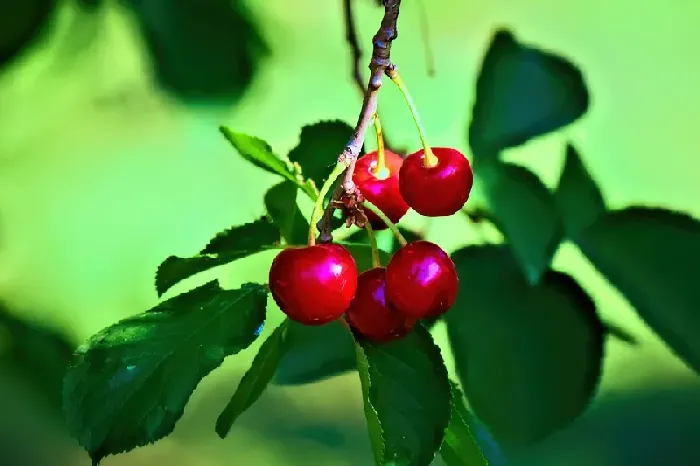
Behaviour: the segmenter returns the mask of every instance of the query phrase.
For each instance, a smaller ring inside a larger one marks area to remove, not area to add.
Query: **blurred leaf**
[[[533,173],[522,167],[512,164],[494,161],[477,165],[477,172],[483,182],[491,213],[496,217],[497,224],[504,234],[527,278],[532,283],[537,283],[544,271],[548,269],[552,259],[563,237],[563,228],[554,196]]]
[[[687,215],[662,209],[639,207],[632,207],[623,210],[608,212],[580,234],[576,241],[583,252],[598,269],[631,303],[645,322],[665,341],[674,352],[696,371],[700,372],[700,288],[697,281],[700,274],[700,222]]]
[[[289,321],[285,319],[265,341],[254,358],[250,368],[243,377],[234,395],[218,418],[216,425],[216,432],[221,438],[225,438],[236,419],[254,404],[260,397],[273,377],[284,352],[285,339]]]
[[[350,243],[364,244],[368,245],[370,244],[368,235],[364,229],[360,229],[349,236],[344,240]],[[401,233],[409,243],[422,239],[423,239],[421,235],[417,233],[399,226],[397,227]],[[391,253],[397,252],[400,248],[400,245],[394,236],[392,234],[392,240]],[[389,230],[384,230],[379,232],[375,232],[375,235],[385,233],[390,234]]]
[[[26,382],[29,389],[35,392],[45,400],[57,413],[61,411],[61,389],[63,376],[75,346],[66,335],[53,329],[36,324],[30,321],[21,319],[9,312],[4,305],[0,304],[0,365],[19,375]]]
[[[271,248],[280,241],[280,232],[276,226],[263,217],[253,222],[228,229],[216,235],[204,249],[196,257],[184,258],[169,256],[158,268],[156,274],[156,289],[159,296],[181,281],[203,271],[234,261]]]
[[[533,138],[559,129],[575,121],[587,111],[589,104],[589,97],[582,73],[575,65],[560,56],[518,43],[511,32],[498,29],[484,58],[476,86],[476,94],[469,131],[469,141],[473,154],[478,157],[495,156],[504,149],[521,145]]]
[[[464,403],[463,394],[459,388],[454,382],[450,381],[450,420],[440,451],[442,458],[447,466],[488,466],[489,463],[482,452],[476,438],[472,432],[470,422],[473,418],[468,411]]]
[[[27,48],[42,38],[53,15],[56,10],[57,0],[0,0],[0,68],[9,64]]]
[[[466,247],[452,254],[460,279],[460,289],[455,307],[444,316],[457,370],[473,411],[489,428],[503,447],[520,448],[538,441],[573,421],[586,409],[595,392],[601,372],[605,329],[597,317],[594,303],[570,276],[549,270],[538,285],[532,286],[524,279],[511,252],[506,246]]]
[[[288,327],[286,341],[286,350],[280,361],[273,382],[278,385],[298,385],[316,382],[354,370],[356,367],[352,336],[337,321],[321,326],[308,326],[290,321]]]
[[[214,100],[228,105],[242,97],[257,72],[261,59],[270,53],[243,0],[128,0],[124,3],[133,9],[151,57],[156,78],[166,91],[185,101],[197,103]]]
[[[258,330],[265,320],[267,287],[248,283],[236,290],[222,290],[215,280],[188,292],[165,301],[147,312],[121,321],[97,333],[79,348],[64,381],[63,399],[68,427],[96,464],[108,455],[129,451],[156,441],[170,434],[183,413],[186,403],[200,381],[223,362],[224,358],[245,349],[257,338]]]
[[[221,126],[220,131],[229,142],[239,153],[242,157],[254,165],[267,171],[273,174],[278,175],[298,185],[312,200],[316,199],[318,195],[313,185],[306,181],[298,174],[294,172],[287,162],[277,156],[266,142],[258,138],[240,133],[236,133],[225,127]]]
[[[353,133],[354,129],[345,122],[335,120],[333,121],[324,121],[311,125],[304,126],[301,131],[299,143],[288,155],[289,161],[300,164],[303,176],[314,181],[316,187],[320,189],[334,167],[337,159],[351,138]]]
[[[105,4],[105,0],[77,0],[77,4],[84,9],[88,11],[93,11],[101,7]]]
[[[309,225],[298,207],[297,202],[298,187],[295,183],[288,181],[284,181],[269,189],[265,195],[264,200],[267,211],[275,223],[281,230],[281,234],[288,244],[306,244],[309,230]]]
[[[356,342],[357,364],[360,375],[365,410],[376,463],[381,465],[429,466],[442,442],[450,417],[450,389],[447,372],[439,348],[435,345],[429,332],[419,324],[414,330],[402,339],[380,344]]]
[[[364,244],[354,244],[343,241],[339,241],[336,243],[343,245],[353,256],[356,262],[358,270],[360,273],[373,268],[371,253],[371,246]],[[390,254],[380,249],[379,252],[380,260],[382,264],[387,264],[391,256]]]
[[[578,234],[597,220],[607,210],[602,196],[596,184],[584,165],[576,149],[571,145],[567,145],[565,165],[555,195],[559,212],[569,236],[575,238]]]

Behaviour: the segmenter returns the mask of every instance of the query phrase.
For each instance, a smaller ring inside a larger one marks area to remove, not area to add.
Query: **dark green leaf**
[[[189,292],[165,301],[148,312],[124,320],[97,333],[78,349],[64,381],[63,399],[67,425],[72,433],[89,453],[95,464],[107,455],[121,453],[156,441],[171,433],[193,391],[202,379],[221,364],[226,356],[235,354],[247,347],[256,339],[265,318],[267,287],[248,283],[237,290],[222,290],[215,280]]]
[[[574,238],[583,230],[592,224],[607,210],[602,196],[595,182],[584,165],[576,149],[569,144],[567,148],[565,165],[555,195],[559,211],[568,235]]]
[[[241,380],[237,390],[217,420],[216,429],[219,436],[223,438],[227,435],[236,419],[255,403],[260,397],[273,377],[284,352],[286,334],[289,320],[284,320],[264,342],[254,359],[250,368]]]
[[[357,265],[358,270],[360,273],[373,268],[372,259],[371,246],[364,244],[357,244],[341,241],[337,243],[344,246],[354,257]],[[383,265],[387,264],[391,256],[390,254],[382,250],[379,251],[380,260]]]
[[[268,249],[280,242],[280,234],[279,229],[264,217],[253,222],[228,229],[216,235],[204,249],[196,257],[184,258],[170,256],[159,266],[156,275],[156,290],[160,296],[177,283],[196,274],[215,267],[220,266]]]
[[[219,129],[224,136],[243,158],[256,166],[273,174],[280,176],[298,185],[312,200],[316,200],[317,194],[316,190],[309,182],[304,180],[301,175],[295,172],[289,163],[277,156],[266,142],[256,137],[234,132],[222,125]]]
[[[257,72],[261,61],[269,52],[267,45],[258,30],[245,3],[240,0],[132,0],[123,3],[132,9],[145,40],[145,44],[151,56],[155,76],[160,85],[179,99],[197,104],[214,102],[228,104],[237,100],[244,94]]]
[[[695,371],[700,372],[700,288],[698,284],[700,257],[700,222],[687,215],[662,209],[633,207],[606,213],[580,234],[577,243],[583,252],[600,271],[629,301],[649,326]]]
[[[321,326],[307,326],[294,322],[290,322],[288,327],[285,352],[279,364],[273,382],[279,385],[299,385],[315,382],[348,372],[356,368],[355,356],[352,337],[339,322],[334,322]]]
[[[369,246],[370,242],[366,230],[362,229],[355,232],[346,238],[345,241],[349,243],[364,244]],[[399,226],[399,230],[409,243],[423,238],[417,233]],[[392,245],[390,251],[392,254],[400,249],[400,245],[394,236],[392,236]],[[385,230],[381,232],[375,232],[375,234],[381,234],[389,230]]]
[[[274,186],[266,192],[264,199],[265,205],[268,213],[278,227],[280,228],[282,237],[286,240],[288,244],[306,244],[308,235],[309,225],[297,205],[297,201],[298,185],[289,181],[284,181]]]
[[[362,342],[356,344],[358,369],[361,377],[364,404],[376,463],[381,466],[395,465],[408,466],[429,466],[442,442],[450,417],[450,388],[446,369],[439,349],[426,329],[419,325],[403,339],[381,344]]]
[[[321,187],[335,166],[337,158],[341,153],[351,138],[354,130],[346,122],[337,121],[324,121],[311,125],[304,126],[301,131],[299,144],[288,154],[289,160],[300,165],[303,177],[313,180],[317,188]]]
[[[56,10],[57,0],[34,0],[30,1],[0,1],[0,69],[20,56],[25,49],[35,43],[45,35],[46,27],[50,22],[52,16]]]
[[[67,336],[53,329],[19,318],[10,312],[0,303],[0,367],[7,369],[20,376],[22,381],[26,382],[28,389],[37,394],[59,413],[61,408],[61,388],[63,376],[75,346]]]
[[[506,246],[493,246],[463,248],[452,255],[460,278],[460,289],[455,307],[445,316],[449,339],[453,349],[456,368],[473,411],[489,428],[499,443],[506,448],[519,448],[530,444],[569,424],[583,412],[594,395],[601,371],[605,330],[597,316],[594,303],[570,276],[549,270],[538,285],[530,285],[524,278],[511,252]]]
[[[483,181],[490,209],[497,221],[507,241],[510,245],[528,280],[532,283],[536,283],[544,271],[548,269],[552,259],[563,237],[563,228],[555,200],[553,195],[533,173],[522,167],[511,164],[495,161],[477,165],[479,175]]]
[[[511,32],[499,30],[495,34],[484,58],[476,86],[476,94],[469,131],[469,141],[473,154],[478,157],[495,156],[504,149],[521,145],[533,138],[554,131],[575,121],[587,111],[589,104],[589,96],[582,73],[574,64],[557,55],[518,43]]]
[[[463,394],[459,388],[454,382],[450,381],[450,421],[446,431],[444,440],[440,450],[441,455],[447,466],[488,466],[489,464],[482,451],[474,434],[470,425],[473,418],[470,414],[464,403]]]

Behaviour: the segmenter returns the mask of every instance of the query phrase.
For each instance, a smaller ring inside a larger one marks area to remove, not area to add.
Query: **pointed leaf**
[[[580,234],[576,241],[583,252],[599,270],[629,301],[648,325],[695,371],[700,372],[700,290],[698,284],[700,257],[700,222],[685,214],[656,208],[632,207],[623,210],[608,212]]]
[[[429,466],[442,442],[450,417],[450,388],[446,371],[439,348],[435,345],[430,334],[423,326],[419,325],[408,335],[402,339],[382,344],[358,342],[356,346],[358,368],[362,385],[364,403],[375,459],[378,465]]]
[[[519,448],[536,442],[573,421],[586,409],[595,392],[601,371],[605,330],[597,316],[594,303],[570,276],[549,270],[538,285],[532,286],[524,279],[508,247],[493,245],[461,249],[452,255],[460,278],[460,288],[456,304],[446,317],[449,340],[453,349],[456,368],[473,411],[488,427],[498,442],[504,447]]]
[[[96,463],[106,456],[123,452],[157,441],[171,433],[193,391],[202,379],[221,364],[226,356],[236,354],[254,341],[265,318],[267,287],[249,283],[236,290],[222,290],[215,280],[189,292],[165,301],[148,312],[124,320],[97,333],[78,349],[64,380],[63,401],[67,426]]]
[[[533,173],[522,167],[512,164],[495,161],[477,166],[479,175],[483,181],[490,209],[528,279],[532,283],[536,283],[544,271],[548,269],[552,259],[563,237],[563,228],[554,196]]]
[[[455,382],[450,381],[450,420],[440,452],[443,459],[447,466],[488,466],[489,464],[480,447],[470,425],[473,417],[464,404],[463,394]]]
[[[521,145],[533,138],[559,129],[575,121],[587,111],[589,104],[589,96],[583,75],[577,67],[566,59],[551,53],[518,43],[511,32],[499,29],[495,34],[484,58],[476,86],[476,94],[469,131],[469,141],[472,152],[476,157],[495,156],[504,149]]]
[[[316,188],[293,170],[289,163],[277,156],[266,142],[259,138],[235,132],[223,126],[219,128],[224,136],[243,158],[256,166],[273,174],[278,175],[296,184],[314,201],[317,196]]]
[[[338,158],[352,136],[354,129],[345,122],[336,120],[332,121],[324,121],[311,125],[304,126],[301,131],[299,144],[288,154],[289,161],[300,164],[302,175],[306,178],[312,179],[317,187],[321,187],[333,169]]]
[[[289,321],[285,320],[266,340],[260,348],[252,363],[251,367],[243,377],[235,393],[217,420],[216,427],[216,432],[222,439],[227,435],[236,419],[255,403],[261,396],[274,375],[280,360],[284,353],[284,346],[287,327]]]
[[[306,244],[308,235],[309,225],[298,207],[297,202],[298,186],[292,182],[284,181],[270,188],[265,195],[264,200],[267,211],[274,222],[280,229],[282,236],[288,244]]]
[[[196,257],[184,258],[169,256],[158,268],[156,275],[156,288],[159,297],[177,283],[196,274],[231,262],[271,248],[280,241],[280,232],[276,226],[263,217],[253,222],[228,229],[216,235],[202,251]]]
[[[571,145],[567,145],[565,165],[555,195],[559,212],[565,226],[567,234],[572,238],[576,237],[580,232],[593,223],[606,211],[605,203],[598,187],[583,163],[576,149]]]

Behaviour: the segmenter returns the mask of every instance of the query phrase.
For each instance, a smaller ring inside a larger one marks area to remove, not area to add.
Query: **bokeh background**
[[[282,155],[296,145],[302,125],[335,118],[354,124],[361,99],[352,81],[340,0],[272,0],[244,2],[261,33],[260,43],[250,43],[256,66],[242,59],[235,44],[249,24],[228,25],[192,5],[175,21],[163,21],[178,1],[59,1],[33,42],[0,69],[0,299],[17,317],[54,326],[78,342],[119,319],[146,310],[158,302],[153,284],[154,270],[168,255],[193,255],[219,230],[257,218],[263,211],[262,194],[278,180],[239,159],[216,130],[219,123],[265,139]],[[404,0],[393,57],[413,93],[432,144],[454,146],[469,154],[466,133],[479,64],[495,28],[507,26],[523,41],[566,56],[583,70],[593,99],[588,114],[572,126],[507,153],[506,158],[529,168],[555,186],[562,166],[565,141],[573,141],[612,208],[644,203],[700,215],[698,158],[700,112],[700,3],[693,0],[651,1],[425,0],[425,13],[418,0]],[[566,244],[556,253],[555,268],[572,273],[594,298],[603,317],[631,332],[640,342],[635,347],[610,339],[600,395],[585,416],[511,464],[583,466],[700,465],[700,382],[640,321],[625,300],[598,274],[574,246]],[[157,444],[103,460],[106,466],[171,465],[221,466],[371,465],[357,373],[289,389],[272,385],[223,442],[214,433],[213,424],[262,340],[229,361],[200,385],[173,435]],[[0,368],[0,466],[77,466],[90,464],[87,455],[67,436],[42,399]],[[386,133],[396,145],[417,149],[419,141],[400,94],[388,85],[379,102]],[[451,251],[479,237],[464,217],[426,221],[410,214],[405,223]],[[216,275],[229,284],[265,279],[271,255],[261,254],[187,282],[189,288]],[[4,47],[43,2],[27,1],[26,6],[0,1],[0,45]],[[362,46],[367,50],[382,12],[372,0],[356,0],[355,11]],[[435,76],[428,76],[421,22],[428,21]],[[153,50],[173,68],[154,67]],[[446,342],[441,325],[433,330],[440,345]],[[200,41],[166,25],[176,23]],[[279,322],[282,316],[275,308],[269,320]],[[337,153],[318,153],[332,162]],[[163,74],[172,77],[164,87]]]

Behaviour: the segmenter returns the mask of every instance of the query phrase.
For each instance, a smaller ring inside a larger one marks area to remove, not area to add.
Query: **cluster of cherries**
[[[354,258],[341,244],[324,244],[284,249],[273,261],[269,275],[269,284],[274,300],[289,318],[306,325],[322,325],[345,316],[347,322],[356,335],[373,342],[386,342],[406,336],[420,319],[438,317],[453,307],[458,289],[458,278],[454,264],[446,252],[434,243],[422,240],[406,244],[394,254],[385,268],[378,266],[359,274]],[[357,161],[353,180],[365,199],[381,210],[392,223],[397,223],[411,207],[422,216],[435,217],[452,215],[462,208],[470,193],[473,181],[472,167],[462,153],[452,148],[432,148],[426,147],[404,158],[383,148],[360,157]],[[387,229],[387,224],[371,211],[365,211],[373,230]]]

